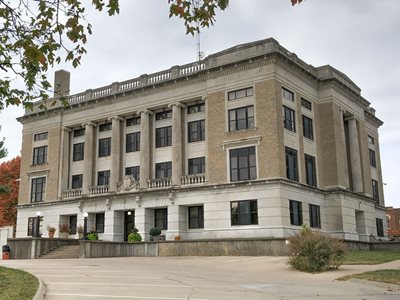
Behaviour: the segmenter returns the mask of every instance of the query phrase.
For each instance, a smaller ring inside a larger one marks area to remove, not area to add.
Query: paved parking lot
[[[400,299],[400,287],[381,285],[370,282],[358,281],[351,281],[345,282],[335,281],[335,278],[348,274],[362,272],[369,269],[400,268],[400,261],[376,266],[343,266],[340,270],[318,274],[307,274],[291,270],[286,263],[287,258],[283,257],[159,257],[155,258],[143,257],[130,257],[128,258],[79,259],[51,260],[18,260],[0,261],[0,265],[26,270],[44,281],[47,289],[46,299],[54,300],[63,299],[69,300],[78,299],[133,299],[166,300],[190,300],[285,299],[353,299]]]

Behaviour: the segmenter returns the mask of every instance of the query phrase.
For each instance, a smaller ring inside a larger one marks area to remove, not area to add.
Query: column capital
[[[64,131],[71,132],[73,131],[72,128],[64,126],[63,128],[62,126],[62,130]]]
[[[353,121],[351,120],[357,121],[357,117],[353,115],[345,118],[346,120],[347,121],[351,121],[349,120]]]
[[[146,114],[153,115],[154,113],[153,111],[146,108],[147,109],[142,109],[137,111],[137,114]]]
[[[112,116],[114,117],[110,117],[106,120],[110,121],[114,120],[115,118],[115,120],[124,121],[124,118],[119,116]]]
[[[88,122],[84,122],[80,125],[83,127],[90,126],[97,127],[97,124],[93,122],[89,121]]]
[[[173,106],[177,106],[179,109],[179,107],[184,108],[186,107],[183,103],[179,102],[175,102],[175,103],[168,104],[168,108],[172,108]]]

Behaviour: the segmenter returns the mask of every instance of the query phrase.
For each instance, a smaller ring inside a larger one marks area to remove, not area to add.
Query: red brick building
[[[390,207],[388,208],[387,208],[388,228],[388,236],[391,237],[395,236],[400,237],[400,208],[396,208]]]

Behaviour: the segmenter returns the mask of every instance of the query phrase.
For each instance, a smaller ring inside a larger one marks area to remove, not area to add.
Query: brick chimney
[[[63,70],[59,70],[55,72],[54,83],[54,97],[68,96],[70,92],[70,73],[67,71]]]

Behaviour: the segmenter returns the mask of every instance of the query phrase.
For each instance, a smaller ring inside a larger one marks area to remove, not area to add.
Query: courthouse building
[[[30,236],[37,211],[42,214],[41,231],[43,237],[47,236],[47,225],[70,224],[70,238],[77,237],[77,227],[83,224],[84,214],[88,212],[88,229],[97,232],[102,240],[123,241],[134,225],[147,241],[150,228],[158,227],[169,241],[179,234],[183,240],[231,238],[288,237],[304,224],[337,237],[352,240],[368,240],[369,235],[384,236],[387,229],[383,194],[378,129],[382,124],[367,100],[362,97],[360,88],[343,73],[328,65],[316,67],[306,63],[271,38],[233,47],[211,55],[201,61],[171,68],[160,72],[69,95],[69,73],[62,70],[55,73],[56,97],[65,96],[71,107],[64,108],[60,103],[46,112],[38,110],[28,111],[18,119],[23,125],[22,161],[16,237]]]

